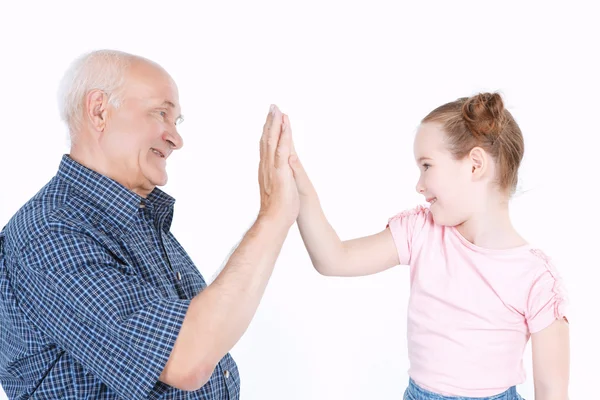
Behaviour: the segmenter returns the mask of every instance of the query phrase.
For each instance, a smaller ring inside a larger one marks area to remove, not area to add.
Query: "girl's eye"
[[[425,170],[425,171],[429,169],[430,166],[431,168],[431,165],[426,163],[424,163],[423,166]]]

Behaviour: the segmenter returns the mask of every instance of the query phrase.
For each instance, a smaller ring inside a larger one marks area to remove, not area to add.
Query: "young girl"
[[[505,109],[500,94],[483,93],[470,98],[462,98],[436,108],[422,120],[415,137],[414,156],[421,173],[416,188],[429,204],[404,211],[389,219],[387,227],[375,235],[342,242],[328,222],[320,206],[317,194],[296,155],[290,159],[301,200],[297,224],[316,271],[328,276],[357,276],[373,274],[400,264],[410,266],[411,289],[408,310],[408,327],[409,383],[404,395],[404,400],[449,399],[521,399],[515,387],[526,379],[521,357],[531,335],[536,400],[567,399],[569,368],[568,322],[565,313],[565,291],[555,267],[542,251],[528,244],[512,226],[509,216],[508,201],[516,186],[519,166],[523,156],[524,146],[522,134],[511,114]]]

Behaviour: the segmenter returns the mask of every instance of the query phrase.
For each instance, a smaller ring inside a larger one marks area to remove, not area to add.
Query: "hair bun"
[[[505,122],[504,104],[501,96],[497,93],[481,93],[466,100],[462,108],[462,114],[467,126],[474,136],[478,138],[485,136],[492,140],[498,136],[502,130]]]

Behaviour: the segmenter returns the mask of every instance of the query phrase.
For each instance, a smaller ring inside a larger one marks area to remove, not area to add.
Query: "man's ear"
[[[85,118],[90,125],[98,132],[103,132],[106,126],[108,101],[108,97],[104,91],[96,89],[88,93],[85,99]]]

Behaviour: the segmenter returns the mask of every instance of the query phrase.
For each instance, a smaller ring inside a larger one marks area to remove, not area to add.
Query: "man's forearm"
[[[232,348],[245,332],[257,309],[273,270],[274,265],[290,227],[278,222],[275,218],[259,217],[246,234],[220,274],[212,284],[192,300],[188,313],[194,316],[195,345],[192,351],[202,353],[206,359],[215,364]]]

